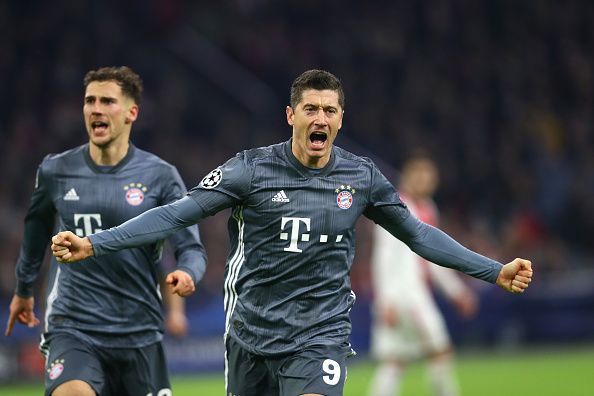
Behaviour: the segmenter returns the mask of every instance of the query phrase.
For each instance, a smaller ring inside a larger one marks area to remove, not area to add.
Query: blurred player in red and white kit
[[[371,331],[371,353],[379,362],[368,393],[374,396],[398,395],[405,368],[410,362],[421,359],[427,360],[427,375],[435,395],[446,396],[459,395],[458,386],[453,367],[453,349],[444,320],[432,296],[431,287],[436,286],[456,307],[462,316],[469,317],[475,313],[477,307],[475,295],[454,271],[428,262],[413,252],[402,242],[394,238],[382,228],[376,225],[374,229],[374,245],[372,253],[372,275],[375,298],[374,305],[374,320]],[[438,185],[439,178],[437,166],[425,152],[417,152],[406,161],[403,167],[399,187],[400,196],[413,214],[426,223],[437,226],[439,214],[432,197]]]

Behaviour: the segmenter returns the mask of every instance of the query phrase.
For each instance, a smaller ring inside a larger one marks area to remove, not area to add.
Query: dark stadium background
[[[290,82],[306,68],[325,68],[342,78],[346,93],[345,122],[336,144],[373,159],[393,178],[407,153],[421,146],[435,155],[443,178],[437,199],[442,215],[442,228],[473,249],[506,262],[517,256],[531,258],[536,278],[527,293],[520,297],[503,293],[494,286],[468,280],[481,296],[481,312],[473,320],[461,322],[441,300],[457,346],[487,351],[564,344],[594,345],[594,22],[594,3],[587,1],[478,1],[472,0],[372,1],[368,2],[292,0],[176,1],[0,1],[0,323],[5,324],[14,285],[14,266],[19,249],[23,220],[33,186],[35,170],[46,153],[59,152],[87,141],[82,118],[82,78],[87,70],[103,66],[129,65],[143,77],[146,93],[131,137],[137,146],[154,152],[177,166],[188,187],[195,185],[210,170],[241,149],[286,140],[291,135],[284,116]],[[201,231],[211,262],[197,294],[187,300],[192,333],[184,340],[166,339],[173,372],[195,372],[222,368],[222,285],[226,247],[226,212],[202,222]],[[39,329],[29,330],[19,326],[10,338],[0,338],[0,382],[38,379],[43,367],[37,348]],[[369,222],[360,222],[359,247],[351,278],[359,299],[353,312],[353,345],[365,356],[368,342],[370,287],[368,266]],[[42,315],[43,283],[40,279],[37,314]]]

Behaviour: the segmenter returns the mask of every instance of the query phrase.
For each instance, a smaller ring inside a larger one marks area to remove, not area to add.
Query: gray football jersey
[[[81,237],[122,223],[151,208],[172,202],[186,194],[186,189],[177,169],[156,156],[131,145],[126,157],[114,167],[98,167],[90,158],[87,144],[60,154],[46,156],[38,170],[35,189],[25,221],[25,233],[16,270],[18,295],[30,296],[51,236],[55,231],[69,230]],[[92,257],[75,264],[58,264],[52,256],[52,269],[48,287],[46,315],[46,331],[60,330],[73,333],[97,345],[109,347],[137,347],[156,342],[162,338],[163,324],[161,300],[158,284],[158,267],[163,240],[140,247],[128,249],[99,257]],[[206,258],[196,225],[173,234],[169,239],[178,261],[178,268],[187,270],[197,283],[205,270]]]
[[[219,209],[207,207],[205,189],[223,192],[233,204],[232,214],[228,222],[231,250],[227,263],[224,287],[224,300],[228,333],[249,350],[261,354],[280,354],[294,351],[311,344],[347,342],[351,328],[349,312],[355,301],[349,275],[355,251],[355,224],[360,215],[370,206],[381,203],[402,206],[404,217],[408,212],[392,186],[370,160],[356,156],[335,146],[329,163],[321,170],[305,168],[291,153],[291,142],[242,152],[209,174],[190,194],[208,213]]]
[[[128,247],[146,244],[228,207],[233,207],[228,224],[231,249],[227,262],[224,286],[224,302],[226,314],[226,332],[246,349],[260,355],[276,355],[294,352],[313,344],[334,344],[348,341],[351,328],[349,312],[355,301],[349,278],[355,247],[354,230],[357,219],[362,214],[379,224],[408,245],[413,251],[432,262],[462,271],[479,279],[495,283],[502,264],[467,249],[441,231],[418,220],[401,201],[395,189],[371,161],[334,146],[328,165],[318,170],[306,168],[292,155],[290,141],[276,145],[244,151],[211,172],[186,197],[168,205],[150,210],[120,226],[89,236],[96,256],[100,256]]]

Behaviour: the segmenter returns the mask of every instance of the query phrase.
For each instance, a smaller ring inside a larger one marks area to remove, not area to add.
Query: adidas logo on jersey
[[[64,195],[63,199],[66,201],[78,201],[80,198],[77,194],[74,188],[72,188]]]
[[[285,190],[282,190],[272,197],[272,201],[275,202],[290,202],[290,201],[285,192],[283,191]]]

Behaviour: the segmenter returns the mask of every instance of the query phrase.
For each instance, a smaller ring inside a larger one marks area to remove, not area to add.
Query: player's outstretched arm
[[[523,293],[528,287],[531,282],[533,271],[531,267],[531,262],[528,260],[517,258],[503,266],[497,278],[496,283],[498,285],[504,289],[513,293]]]
[[[15,294],[11,302],[9,309],[9,315],[5,332],[5,336],[9,336],[11,333],[15,323],[17,321],[31,328],[39,324],[39,321],[35,315],[33,310],[34,306],[34,297],[21,297]]]
[[[53,236],[51,248],[53,254],[59,262],[66,263],[70,263],[79,261],[94,255],[93,247],[88,237],[81,238],[69,231],[63,231]]]
[[[194,281],[190,275],[186,272],[182,270],[175,270],[166,276],[165,283],[171,286],[171,290],[172,294],[176,294],[182,297],[186,297],[192,294],[196,289]]]

